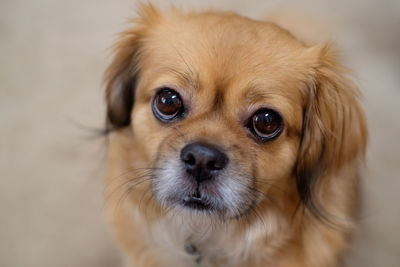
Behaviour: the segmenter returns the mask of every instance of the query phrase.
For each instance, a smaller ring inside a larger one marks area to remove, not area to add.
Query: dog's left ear
[[[107,121],[108,125],[112,130],[130,125],[131,116],[131,112],[134,104],[135,92],[140,72],[141,58],[141,49],[143,41],[153,24],[157,23],[160,18],[160,13],[152,5],[148,4],[139,6],[139,19],[133,20],[136,25],[130,29],[125,31],[120,34],[120,38],[114,46],[114,56],[112,62],[106,71],[105,75],[107,111]]]
[[[336,62],[334,53],[330,47],[325,45],[309,48],[313,55],[317,60],[313,67],[313,81],[309,85],[305,94],[302,134],[296,167],[297,188],[300,199],[304,206],[310,208],[312,212],[319,212],[316,203],[319,199],[314,199],[313,191],[320,177],[329,175],[340,169],[346,164],[364,157],[367,138],[366,124],[363,112],[358,101],[359,91],[356,85],[345,75],[348,71]]]

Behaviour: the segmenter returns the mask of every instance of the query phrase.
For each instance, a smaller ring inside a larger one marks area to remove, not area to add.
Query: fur
[[[361,167],[366,147],[367,131],[363,112],[358,101],[359,90],[347,76],[348,71],[337,62],[334,50],[327,44],[307,45],[273,23],[251,20],[232,13],[215,12],[185,13],[177,9],[161,12],[149,4],[141,7],[140,18],[134,21],[135,26],[122,33],[116,45],[114,58],[105,75],[108,125],[110,130],[106,177],[108,217],[115,231],[116,238],[128,256],[131,266],[247,266],[297,267],[338,266],[354,227],[358,204],[358,187]],[[233,161],[218,185],[221,203],[227,208],[225,213],[190,211],[166,200],[169,193],[179,194],[182,190],[180,176],[179,153],[184,145],[195,140],[200,140],[218,144]],[[284,117],[284,130],[278,138],[266,143],[256,142],[243,127],[244,119],[263,106],[275,107]],[[151,102],[157,89],[163,86],[176,88],[188,108],[188,117],[171,124],[162,124],[152,115]],[[195,246],[195,251],[187,252],[184,247]]]

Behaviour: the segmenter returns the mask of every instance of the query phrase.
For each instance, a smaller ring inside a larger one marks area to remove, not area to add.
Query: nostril
[[[215,165],[216,162],[214,161],[209,161],[207,164],[207,168],[211,170],[213,170],[217,169]]]
[[[196,164],[196,160],[193,154],[189,153],[188,153],[184,159],[184,162],[187,164],[192,166]]]
[[[220,170],[224,168],[226,164],[224,163],[226,162],[221,162],[215,161],[212,166],[214,170]]]
[[[219,170],[224,169],[227,163],[226,157],[218,157],[217,159],[211,160],[207,163],[207,167],[211,170]]]

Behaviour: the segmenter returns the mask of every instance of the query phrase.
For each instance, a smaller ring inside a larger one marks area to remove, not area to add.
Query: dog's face
[[[354,92],[346,79],[340,75],[324,47],[307,47],[285,31],[272,24],[245,19],[231,14],[216,14],[184,15],[176,10],[163,15],[148,7],[144,12],[140,26],[126,32],[117,47],[117,55],[108,72],[107,100],[109,122],[116,128],[127,126],[131,127],[136,157],[147,168],[153,168],[149,185],[155,200],[165,208],[179,209],[206,215],[217,214],[226,218],[240,217],[260,206],[292,204],[299,200],[307,202],[311,194],[311,185],[318,175],[338,166],[359,152],[364,141],[355,139],[361,136],[362,115],[354,97]],[[276,204],[269,201],[272,195]]]

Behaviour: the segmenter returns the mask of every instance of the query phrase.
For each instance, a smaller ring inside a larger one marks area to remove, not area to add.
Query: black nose
[[[215,147],[211,145],[199,142],[195,142],[187,145],[181,150],[181,159],[185,164],[186,171],[195,178],[197,182],[201,182],[210,179],[214,177],[223,169],[224,169],[228,162],[228,158],[225,154]]]

